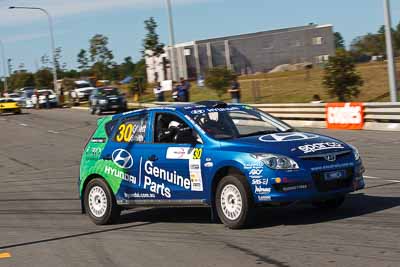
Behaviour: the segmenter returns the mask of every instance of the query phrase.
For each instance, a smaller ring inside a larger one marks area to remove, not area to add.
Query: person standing
[[[182,96],[181,102],[189,102],[190,100],[190,86],[191,88],[190,82],[186,80],[183,78],[180,79],[181,84]]]
[[[165,101],[163,87],[162,89],[161,82],[160,84],[159,81],[154,89],[154,93],[156,97],[156,101],[160,102],[164,102]]]
[[[237,79],[236,77],[235,77],[231,84],[231,89],[230,89],[227,91],[231,94],[232,102],[233,103],[240,103],[241,94],[240,93],[240,84]]]

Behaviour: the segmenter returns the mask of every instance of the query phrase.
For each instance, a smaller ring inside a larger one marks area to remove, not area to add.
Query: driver
[[[173,120],[168,124],[168,128],[160,132],[159,137],[159,141],[163,143],[172,143],[176,134],[177,134],[179,130],[183,128],[183,124],[180,122]]]

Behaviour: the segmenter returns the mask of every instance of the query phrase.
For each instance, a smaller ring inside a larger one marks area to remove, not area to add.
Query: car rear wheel
[[[338,208],[343,204],[345,200],[345,196],[336,197],[336,198],[320,201],[313,201],[312,204],[315,207],[319,209],[328,210],[333,210]]]
[[[89,109],[90,114],[94,115],[95,113],[95,108],[92,106],[90,106]]]
[[[216,209],[220,220],[228,227],[232,229],[239,229],[249,225],[252,221],[254,212],[252,196],[248,185],[245,179],[245,177],[237,175],[229,175],[222,178],[217,187],[215,199]]]
[[[98,225],[103,225],[115,223],[120,217],[121,209],[117,204],[114,196],[106,182],[99,178],[97,178],[90,181],[85,190],[84,199],[85,209],[93,222]]]
[[[97,107],[96,109],[95,107],[95,114],[100,116],[102,113],[101,109]]]

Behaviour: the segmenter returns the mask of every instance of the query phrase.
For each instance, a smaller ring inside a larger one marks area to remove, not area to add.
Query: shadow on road
[[[381,211],[395,207],[400,206],[400,197],[392,197],[372,196],[360,194],[349,195],[342,207],[334,211],[323,211],[314,208],[307,204],[300,204],[287,207],[271,208],[263,208],[257,209],[257,213],[255,219],[255,225],[251,228],[260,228],[271,227],[281,225],[297,225],[314,224],[356,217]],[[122,224],[137,221],[143,222],[143,221],[156,223],[157,222],[190,223],[210,223],[210,209],[206,208],[155,208],[144,210],[131,212],[122,216],[120,222]]]

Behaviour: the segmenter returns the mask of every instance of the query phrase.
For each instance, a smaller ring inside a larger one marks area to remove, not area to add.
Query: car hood
[[[271,153],[295,157],[310,155],[321,154],[351,150],[350,146],[343,142],[333,138],[313,133],[303,132],[291,132],[287,133],[281,133],[262,135],[247,137],[226,141],[221,141],[221,150],[229,150],[253,153]]]

